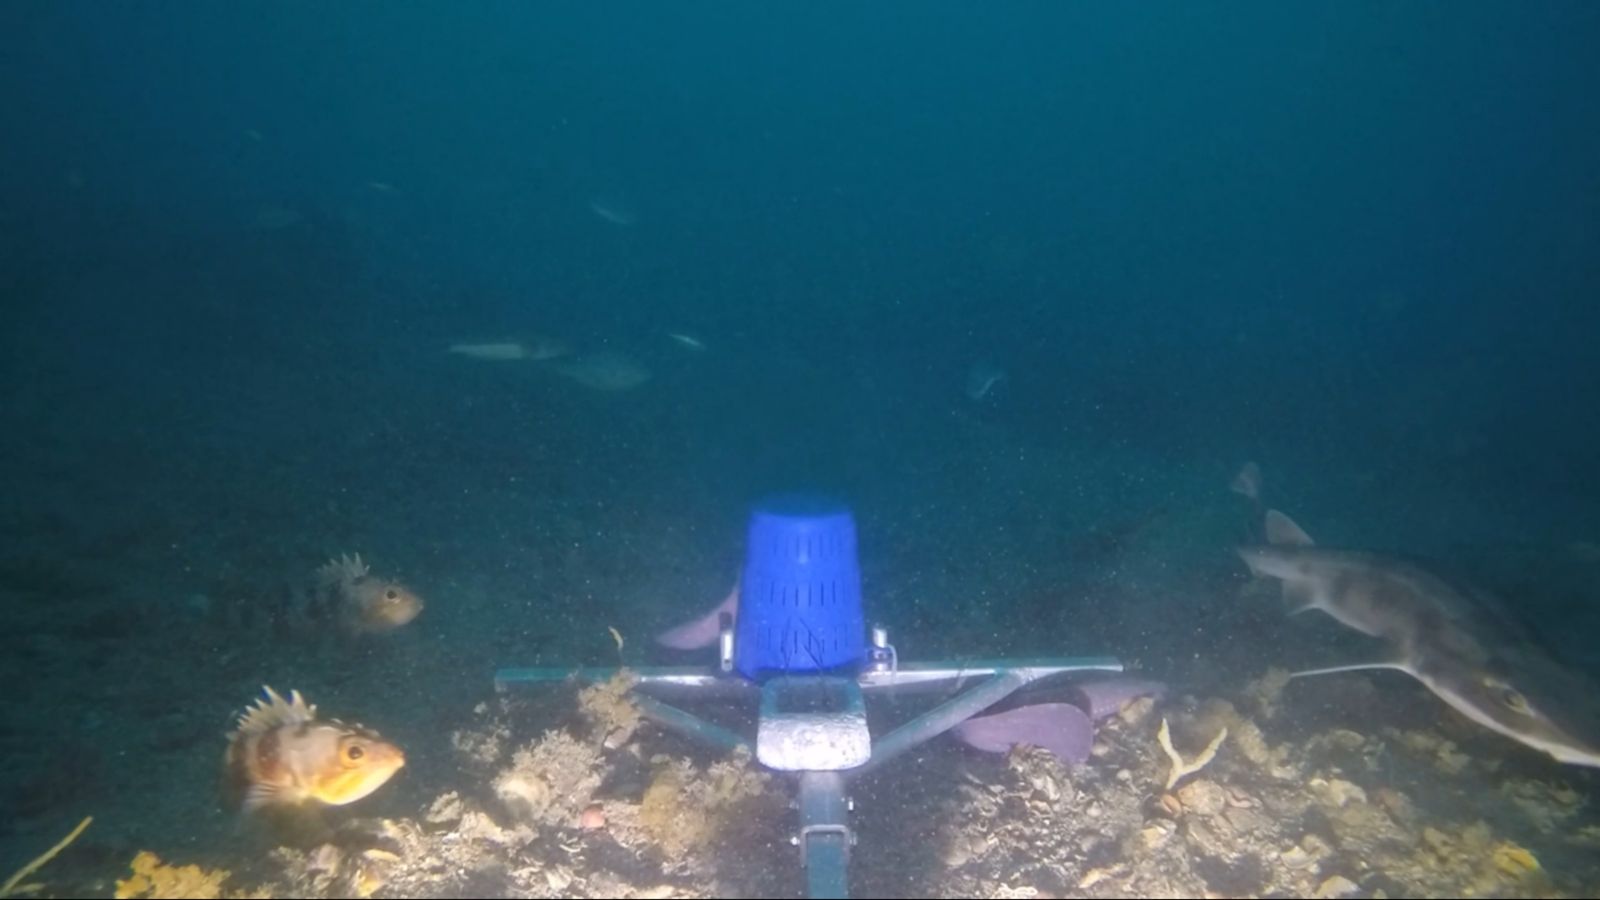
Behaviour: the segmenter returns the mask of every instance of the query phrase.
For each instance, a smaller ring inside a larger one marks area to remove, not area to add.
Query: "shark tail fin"
[[[1291,673],[1290,678],[1298,678],[1319,675],[1378,669],[1392,669],[1412,674],[1412,669],[1401,661],[1376,661],[1300,671]]]

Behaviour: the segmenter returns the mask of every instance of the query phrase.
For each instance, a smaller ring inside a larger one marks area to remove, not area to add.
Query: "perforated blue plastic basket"
[[[806,495],[784,495],[763,500],[753,511],[747,533],[747,549],[736,628],[735,669],[754,681],[777,674],[830,672],[858,668],[864,660],[866,639],[854,518],[846,506],[831,499]]]

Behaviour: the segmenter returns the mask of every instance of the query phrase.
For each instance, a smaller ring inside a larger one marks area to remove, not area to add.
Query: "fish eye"
[[[1486,686],[1495,692],[1497,697],[1504,706],[1517,713],[1525,715],[1531,713],[1531,709],[1525,696],[1514,688],[1496,679],[1486,679]]]
[[[385,598],[390,601],[398,600],[399,594],[397,590],[391,587],[385,591]]]
[[[364,749],[359,745],[352,745],[346,748],[345,755],[347,759],[353,762],[361,760],[365,754]]]

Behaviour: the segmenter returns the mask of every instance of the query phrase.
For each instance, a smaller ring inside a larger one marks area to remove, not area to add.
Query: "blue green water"
[[[1259,675],[1230,649],[1292,626],[1228,593],[1243,571],[1229,551],[1250,526],[1227,482],[1247,459],[1265,469],[1264,495],[1327,543],[1430,556],[1503,590],[1564,663],[1595,675],[1600,563],[1600,360],[1599,6],[1591,3],[213,3],[8,2],[0,10],[0,605],[9,645],[0,731],[3,860],[23,860],[84,814],[118,807],[84,867],[219,834],[210,792],[219,734],[264,681],[334,695],[344,712],[392,722],[418,758],[385,810],[413,815],[452,768],[440,737],[478,699],[495,664],[614,664],[614,625],[634,663],[684,660],[649,649],[651,635],[714,605],[736,574],[749,503],[773,491],[825,489],[856,509],[868,602],[917,655],[1107,653],[1135,656],[1170,679]],[[418,588],[428,611],[392,639],[347,649],[269,634],[285,586],[347,551]],[[483,360],[452,345],[546,341],[570,351],[560,359]]]

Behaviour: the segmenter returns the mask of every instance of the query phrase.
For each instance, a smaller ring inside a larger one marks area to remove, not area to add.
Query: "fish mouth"
[[[417,618],[424,609],[426,605],[419,599],[395,609],[387,618],[395,625],[399,626],[407,624]]]
[[[395,745],[373,745],[369,750],[368,763],[360,768],[333,778],[324,784],[318,792],[319,798],[331,805],[346,805],[365,798],[383,787],[406,763],[405,753]]]
[[[392,585],[385,588],[384,593],[367,603],[359,615],[367,628],[378,631],[398,628],[412,622],[427,606],[421,597],[398,585]]]

